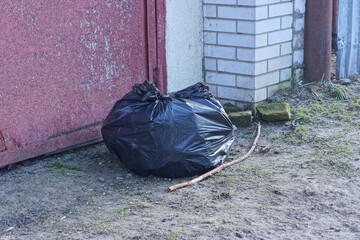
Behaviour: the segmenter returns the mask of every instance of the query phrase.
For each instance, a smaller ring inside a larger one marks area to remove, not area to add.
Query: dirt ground
[[[17,165],[8,170],[0,170],[0,240],[21,239],[360,239],[360,82],[356,81],[345,89],[328,83],[298,87],[290,93],[283,85],[281,91],[272,101],[288,101],[292,106],[292,122],[263,123],[262,134],[256,151],[249,159],[197,185],[171,193],[166,190],[171,185],[188,179],[162,179],[154,177],[142,178],[129,173],[108,151],[102,143]],[[248,150],[255,135],[255,126],[248,128],[241,128],[236,131],[237,138],[231,153],[231,158],[239,157]]]

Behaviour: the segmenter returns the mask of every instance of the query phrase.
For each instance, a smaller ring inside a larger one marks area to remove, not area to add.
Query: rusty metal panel
[[[320,81],[323,77],[326,81],[330,79],[331,59],[331,50],[332,28],[332,18],[333,0],[313,0],[311,1],[306,1],[305,28],[305,53],[304,57],[305,69],[304,77],[306,81]]]
[[[108,0],[104,1],[94,0],[78,1],[56,0],[43,1],[37,0],[22,1],[0,0],[0,7],[0,159],[0,166],[19,161],[81,143],[100,137],[99,127],[115,101],[128,92],[133,84],[150,78],[149,73],[156,67],[157,59],[149,64],[149,53],[158,47],[148,42],[154,42],[148,35],[148,16],[157,16],[147,8],[148,2],[157,2],[153,0]],[[158,26],[154,26],[154,32]]]
[[[337,75],[339,78],[348,77],[355,74],[360,74],[360,48],[359,44],[360,34],[360,1],[356,0],[349,0],[345,1],[339,1],[339,7],[338,30],[338,44],[337,67]]]

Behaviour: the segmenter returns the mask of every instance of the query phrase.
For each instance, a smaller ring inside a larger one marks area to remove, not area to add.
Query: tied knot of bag
[[[176,98],[191,99],[198,98],[209,99],[213,98],[213,96],[210,92],[209,90],[209,86],[201,82],[198,83],[180,91],[174,93],[172,97]]]
[[[164,97],[164,95],[160,93],[159,89],[154,85],[156,84],[151,83],[147,80],[146,80],[141,84],[135,84],[132,88],[133,92],[138,95],[142,98],[141,101],[148,102],[154,102]]]

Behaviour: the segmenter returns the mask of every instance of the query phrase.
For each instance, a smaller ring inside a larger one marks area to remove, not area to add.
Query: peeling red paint
[[[305,66],[304,79],[309,82],[324,80],[331,80],[331,46],[332,26],[333,0],[315,0],[313,1],[306,1],[305,27],[304,44],[305,51],[304,60]]]
[[[0,142],[0,166],[26,159],[100,137],[100,124],[94,124],[102,121],[116,100],[122,97],[134,83],[153,78],[149,71],[165,61],[164,48],[164,41],[152,40],[163,36],[165,24],[158,24],[149,31],[158,31],[160,35],[148,34],[148,21],[154,21],[159,14],[154,7],[150,12],[146,5],[150,2],[156,4],[156,0],[143,1],[133,0],[122,1],[118,0],[58,1],[24,1],[2,0],[0,4],[0,78],[0,125],[3,129],[3,148]],[[166,77],[159,82],[164,90],[166,85]],[[153,52],[155,61],[149,61],[149,51]]]

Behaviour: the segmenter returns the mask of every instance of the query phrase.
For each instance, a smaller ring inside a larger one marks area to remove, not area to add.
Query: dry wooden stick
[[[256,138],[255,138],[252,146],[248,152],[243,156],[230,162],[226,163],[225,163],[214,169],[190,181],[174,185],[168,188],[171,192],[176,190],[179,189],[190,186],[206,179],[220,172],[224,169],[231,166],[243,161],[249,157],[253,152],[254,151],[261,133],[261,125],[262,124],[258,123],[258,130]]]

